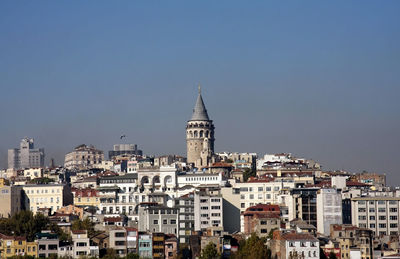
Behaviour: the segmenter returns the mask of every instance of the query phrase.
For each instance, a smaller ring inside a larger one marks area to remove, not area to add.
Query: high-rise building
[[[196,167],[204,167],[209,165],[212,161],[213,156],[214,152],[214,128],[213,121],[209,119],[209,117],[202,98],[200,86],[199,87],[199,91],[196,103],[193,112],[191,119],[187,122],[186,131],[187,153],[187,162],[194,165]]]
[[[43,148],[37,149],[34,148],[34,139],[25,137],[21,140],[20,144],[20,148],[8,149],[8,169],[19,169],[37,167],[44,167],[44,158],[45,154]]]

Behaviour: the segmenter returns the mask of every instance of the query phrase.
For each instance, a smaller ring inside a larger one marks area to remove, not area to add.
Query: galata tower
[[[193,165],[198,168],[209,166],[212,161],[214,152],[214,128],[213,121],[209,119],[208,114],[203,101],[201,93],[201,88],[199,84],[198,91],[198,95],[191,119],[187,122],[186,131],[187,153],[187,163]]]

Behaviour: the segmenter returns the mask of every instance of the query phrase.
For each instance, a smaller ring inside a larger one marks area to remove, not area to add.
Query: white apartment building
[[[282,202],[280,195],[281,191],[285,189],[290,189],[295,187],[295,182],[288,180],[274,180],[276,181],[259,180],[259,181],[236,183],[234,184],[234,188],[239,188],[240,192],[240,208],[243,213],[248,207],[260,204],[277,204]]]
[[[358,197],[351,199],[352,205],[351,204],[352,212],[352,224],[357,226],[361,228],[366,228],[370,229],[374,231],[375,236],[388,235],[399,235],[400,201],[400,197]]]
[[[194,230],[197,231],[204,230],[210,227],[223,227],[223,199],[218,190],[218,194],[209,191],[205,192],[203,191],[195,192],[194,199]]]
[[[32,184],[23,185],[23,189],[25,197],[25,207],[27,210],[31,210],[34,214],[37,213],[40,208],[50,208],[53,212],[66,205],[72,204],[73,199],[71,191],[67,185],[59,184],[38,184],[40,185]]]
[[[330,232],[330,224],[342,224],[342,201],[340,192],[335,189],[322,189],[317,192],[317,231],[322,234],[329,236]]]

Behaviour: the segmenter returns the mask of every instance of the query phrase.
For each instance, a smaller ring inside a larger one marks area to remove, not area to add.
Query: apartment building
[[[22,193],[22,187],[20,186],[9,186],[3,185],[5,186],[0,187],[0,217],[6,217],[11,216],[20,211],[22,207],[23,198]]]
[[[100,203],[100,200],[99,195],[97,190],[88,188],[86,189],[76,189],[73,191],[74,197],[74,205],[79,206],[90,206],[99,207]]]
[[[272,255],[278,258],[297,258],[312,259],[316,259],[320,258],[320,251],[319,240],[311,235],[303,233],[289,232],[284,232],[277,230],[273,234],[273,238],[271,247]]]
[[[335,189],[322,189],[317,192],[317,229],[319,233],[326,235],[330,235],[330,224],[342,224],[343,220],[342,219],[342,204],[341,193]]]
[[[140,258],[152,258],[153,254],[153,249],[152,244],[153,246],[152,234],[150,233],[143,232],[139,232],[138,241],[138,254]]]
[[[97,149],[93,146],[88,146],[84,144],[77,146],[73,151],[66,154],[65,157],[64,167],[68,169],[81,169],[92,168],[99,164],[101,164],[104,159],[104,155],[103,151]]]
[[[197,231],[205,230],[211,227],[223,227],[223,199],[219,188],[213,188],[211,189],[202,189],[195,192],[194,199],[194,230]]]
[[[121,257],[125,257],[127,254],[127,232],[125,228],[119,227],[113,227],[115,228],[109,230],[109,247],[113,249],[116,253],[117,255]]]
[[[399,233],[400,205],[400,197],[359,197],[351,199],[352,205],[352,223],[357,226],[361,228],[367,228],[373,231],[375,236],[398,235]]]
[[[38,256],[37,249],[38,251],[37,243],[35,242],[27,242],[27,241],[25,237],[17,236],[8,236],[0,233],[0,258],[4,259],[16,256],[26,256],[24,255],[36,257]]]
[[[51,211],[55,211],[66,205],[72,204],[73,200],[72,194],[68,185],[60,184],[37,184],[39,185],[31,184],[22,186],[24,198],[25,208],[30,210],[34,213],[38,212],[38,210],[44,208],[51,209]]]
[[[47,258],[51,256],[56,256],[58,253],[59,244],[59,240],[57,234],[49,232],[43,232],[36,234],[36,240],[38,247],[38,257],[43,258]]]
[[[244,224],[244,229],[243,233],[247,235],[252,235],[250,234],[255,233],[261,237],[265,237],[269,234],[271,230],[280,228],[280,210],[278,205],[270,205],[261,204],[247,208],[245,212],[242,213],[243,220]]]
[[[179,221],[178,214],[178,208],[172,208],[160,205],[156,203],[141,203],[139,207],[139,215],[138,230],[143,231],[158,232],[168,234],[173,234],[178,235],[178,226]]]
[[[189,193],[178,198],[176,198],[175,202],[175,206],[178,210],[179,214],[179,228],[178,232],[180,239],[179,238],[180,243],[184,243],[188,244],[189,243],[189,239],[192,234],[194,230],[194,192]]]
[[[281,202],[279,195],[282,190],[286,189],[288,190],[295,187],[295,182],[288,180],[276,180],[272,179],[268,180],[255,180],[242,183],[237,183],[233,186],[240,189],[240,208],[242,213],[249,207],[259,204],[276,204]]]

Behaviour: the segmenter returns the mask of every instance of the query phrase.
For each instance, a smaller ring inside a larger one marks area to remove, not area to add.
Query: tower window
[[[197,138],[198,136],[198,132],[196,131],[194,131],[194,137]]]
[[[203,130],[201,130],[199,134],[201,139],[203,136]]]

